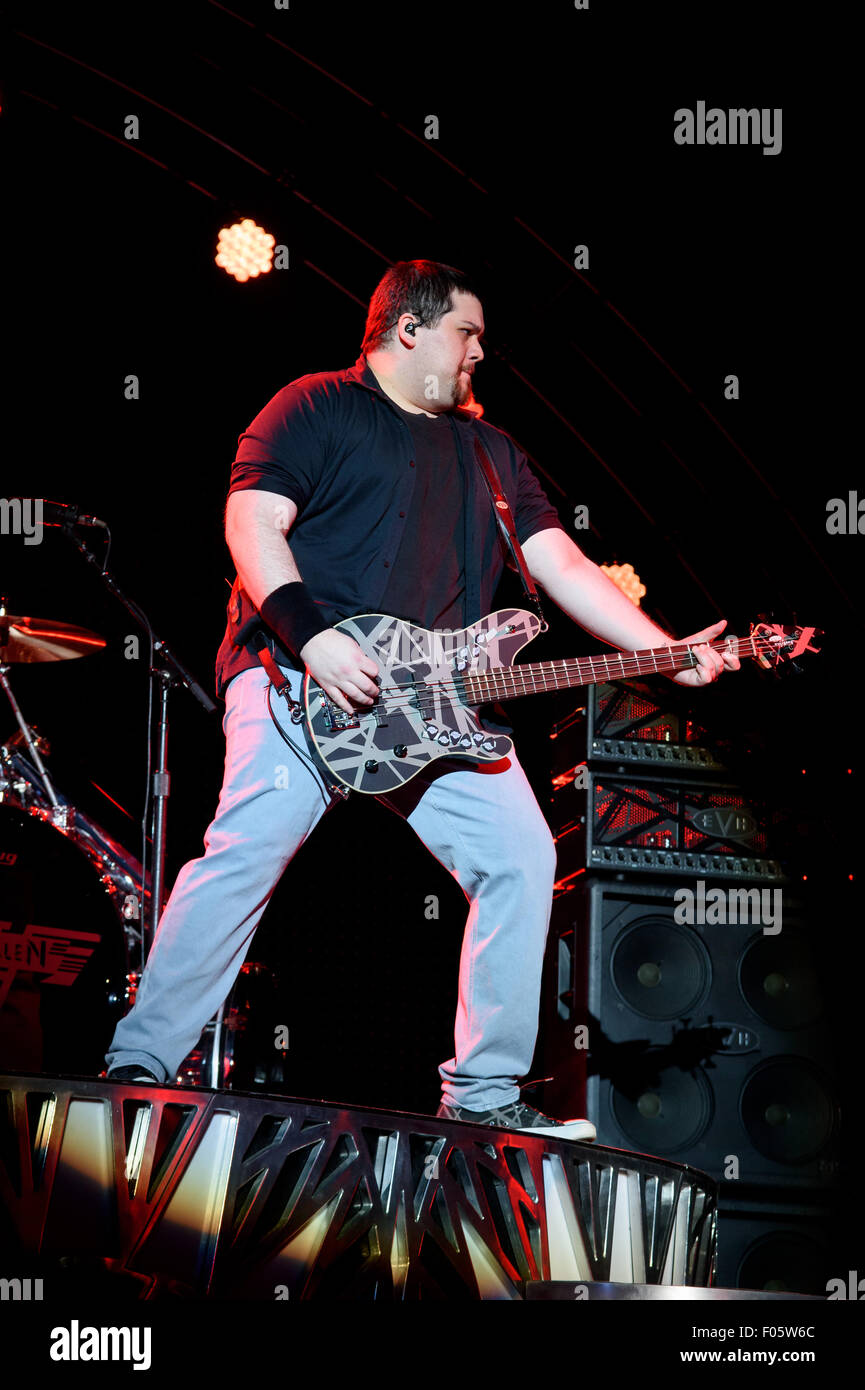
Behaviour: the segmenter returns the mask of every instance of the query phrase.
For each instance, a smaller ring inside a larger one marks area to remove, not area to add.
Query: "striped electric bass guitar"
[[[496,611],[469,627],[453,631],[429,630],[383,614],[365,614],[343,620],[334,626],[351,637],[378,666],[380,692],[373,705],[360,708],[351,715],[340,709],[306,673],[303,684],[304,725],[307,741],[341,786],[366,794],[383,794],[410,780],[437,759],[453,758],[492,763],[507,756],[513,747],[511,738],[483,729],[475,711],[490,701],[660,673],[671,674],[699,664],[688,644],[515,665],[514,658],[541,630],[540,618],[526,610],[509,608]],[[806,650],[817,651],[810,643],[817,629],[762,623],[753,626],[748,638],[725,637],[711,646],[773,667],[792,660]]]

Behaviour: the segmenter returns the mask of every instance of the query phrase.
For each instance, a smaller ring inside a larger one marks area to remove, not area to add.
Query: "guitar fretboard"
[[[555,660],[495,668],[489,671],[469,674],[464,679],[469,702],[480,704],[496,699],[582,686],[655,674],[670,674],[699,665],[691,645],[679,643],[652,649],[597,655],[593,657]],[[770,644],[755,634],[747,638],[730,638],[709,644],[711,649],[720,652],[731,652],[740,657],[756,657],[770,650]]]

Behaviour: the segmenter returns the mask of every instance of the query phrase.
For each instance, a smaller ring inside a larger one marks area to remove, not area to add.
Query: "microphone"
[[[54,502],[47,499],[36,499],[42,502],[42,524],[48,526],[58,526],[66,528],[73,526],[108,529],[107,523],[97,517],[88,514],[82,513],[77,505]]]

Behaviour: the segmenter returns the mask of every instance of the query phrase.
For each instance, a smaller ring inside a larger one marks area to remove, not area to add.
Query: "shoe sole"
[[[559,1126],[551,1127],[544,1126],[520,1128],[514,1132],[541,1135],[547,1135],[557,1138],[588,1143],[596,1141],[597,1132],[593,1129],[591,1133],[586,1133],[583,1126],[563,1124]]]
[[[495,1128],[508,1130],[512,1132],[539,1135],[549,1135],[557,1138],[588,1143],[596,1141],[597,1135],[596,1129],[592,1126],[590,1134],[586,1132],[586,1122],[565,1123],[555,1126],[523,1127],[513,1127],[506,1125],[493,1125],[483,1121],[479,1122],[465,1119],[455,1121],[454,1117],[444,1116],[435,1116],[453,1122],[476,1125],[487,1128]]]

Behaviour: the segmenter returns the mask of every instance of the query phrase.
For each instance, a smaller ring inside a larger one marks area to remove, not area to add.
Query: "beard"
[[[459,406],[463,404],[470,396],[472,392],[473,379],[469,374],[464,375],[460,371],[453,380],[452,393],[453,404]]]

